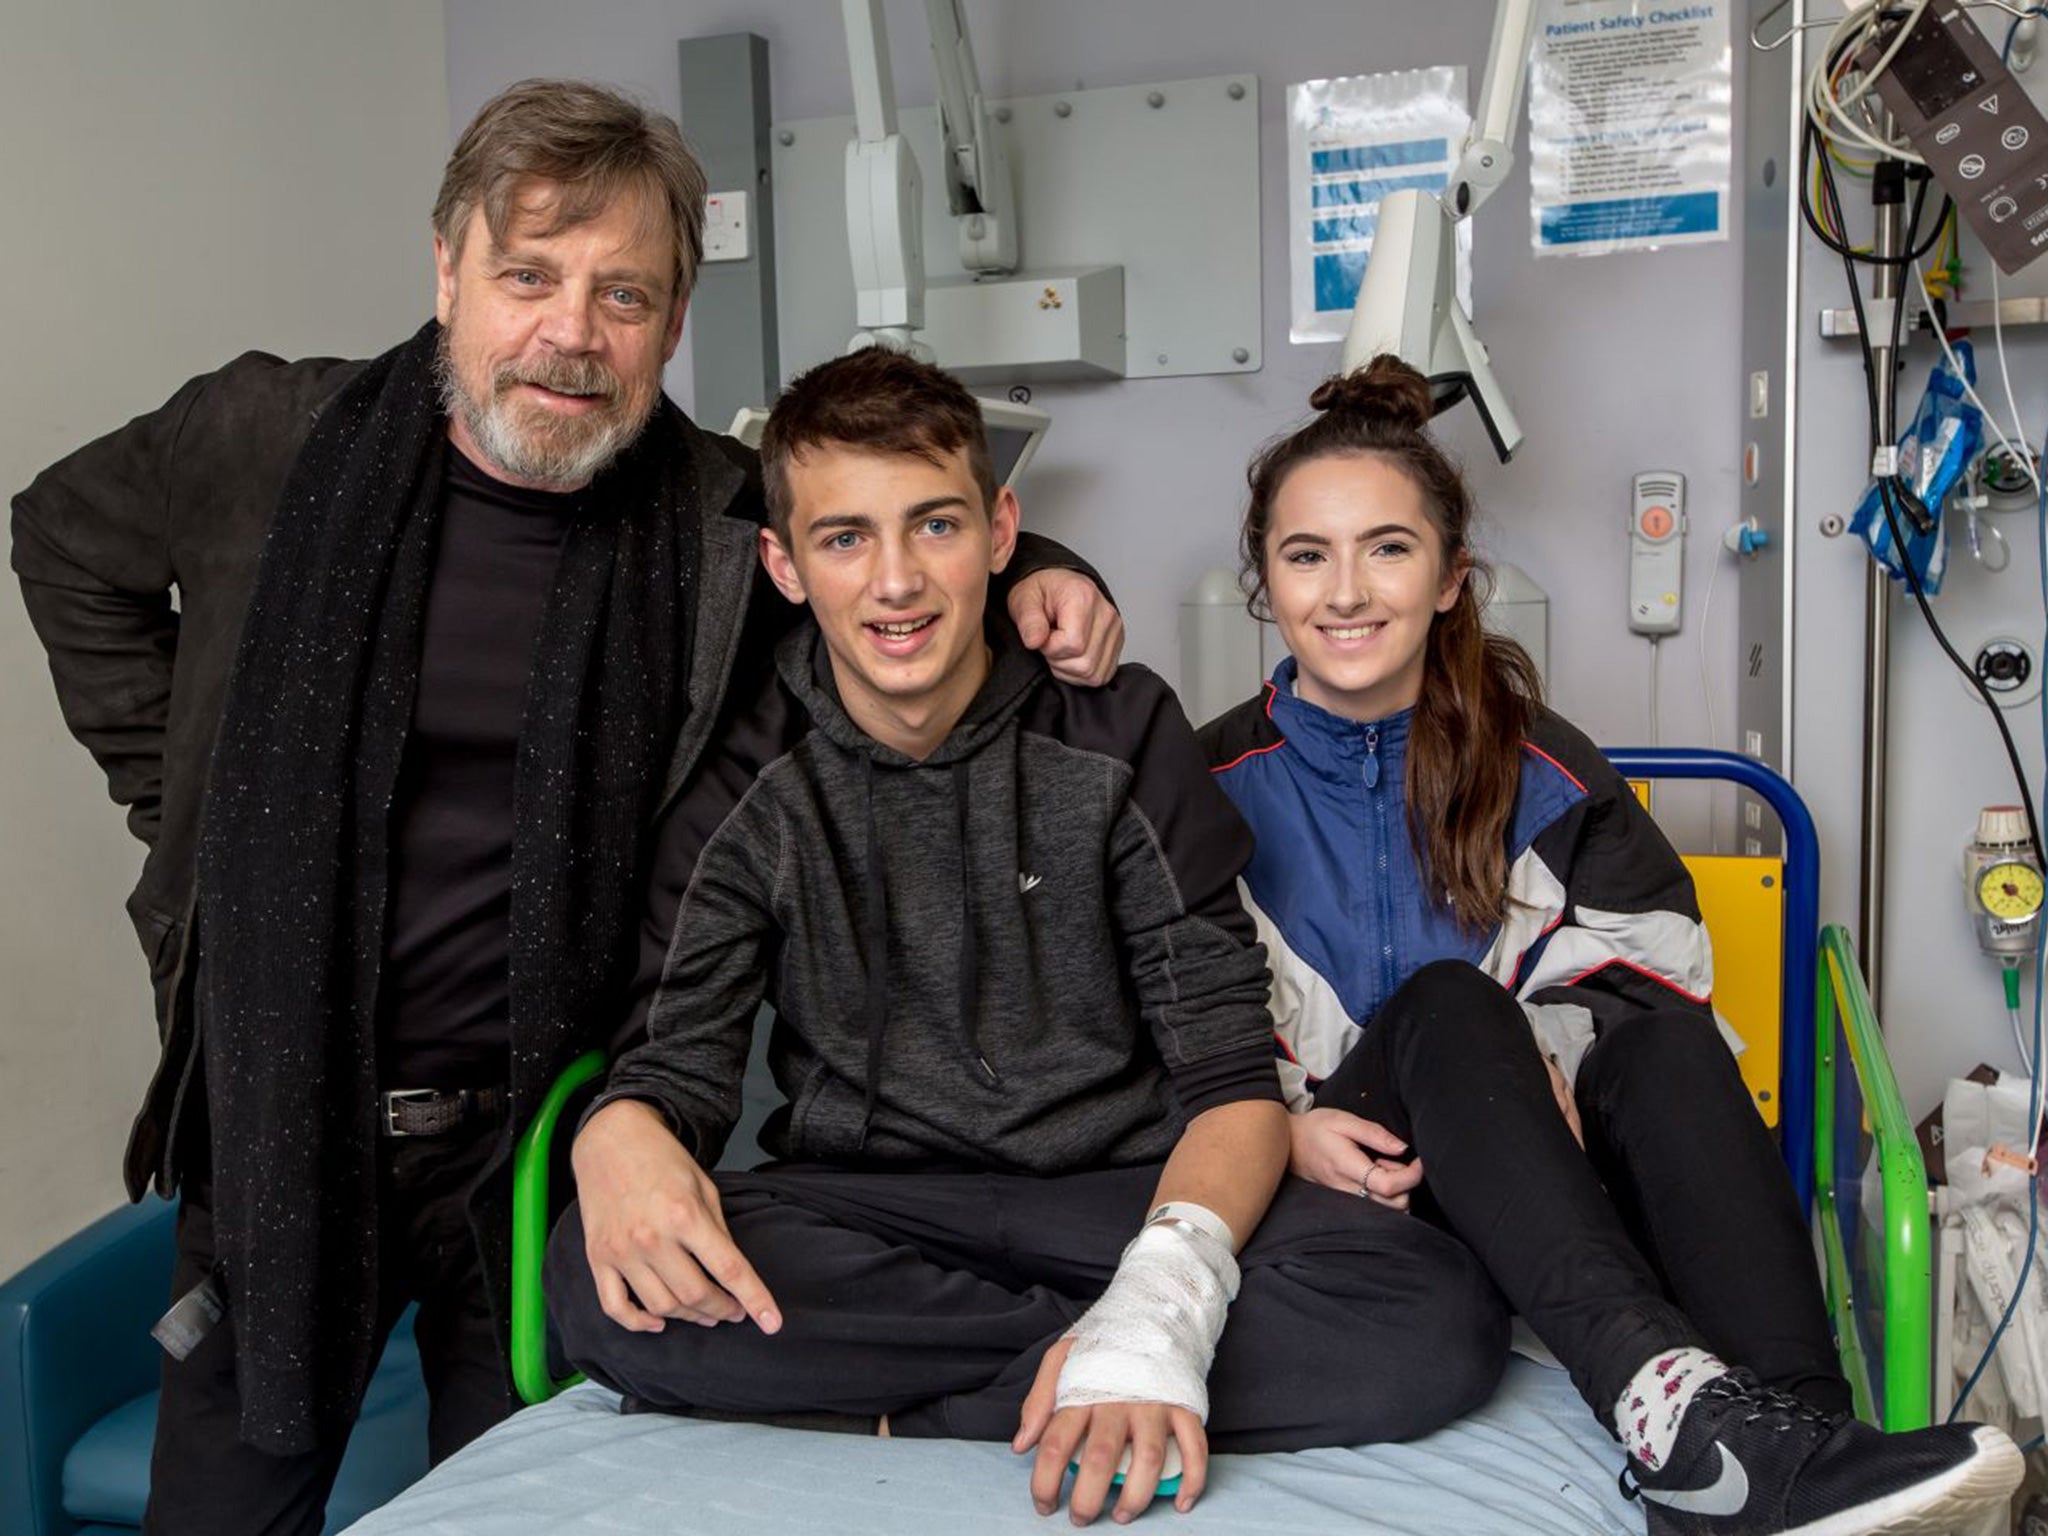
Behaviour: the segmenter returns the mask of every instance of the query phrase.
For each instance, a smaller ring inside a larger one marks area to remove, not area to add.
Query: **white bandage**
[[[1206,1422],[1208,1407],[1206,1378],[1230,1303],[1237,1295],[1241,1275],[1228,1241],[1214,1234],[1230,1230],[1212,1212],[1178,1203],[1145,1227],[1125,1250],[1106,1291],[1069,1331],[1072,1346],[1058,1377],[1056,1409],[1110,1402],[1157,1402],[1186,1408]]]

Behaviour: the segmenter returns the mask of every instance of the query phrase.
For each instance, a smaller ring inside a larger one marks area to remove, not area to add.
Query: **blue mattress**
[[[995,1444],[861,1438],[645,1415],[620,1416],[614,1394],[587,1384],[520,1413],[438,1468],[399,1498],[350,1528],[354,1536],[537,1536],[555,1533],[662,1536],[833,1531],[858,1536],[965,1531],[1041,1535],[1057,1526],[1036,1517],[1027,1496],[1028,1461]],[[1162,1500],[1152,1522],[1175,1533],[1379,1533],[1383,1536],[1641,1536],[1645,1518],[1617,1492],[1620,1450],[1579,1400],[1564,1373],[1517,1357],[1489,1405],[1449,1428],[1411,1445],[1213,1458],[1209,1489],[1192,1514],[1177,1517]]]

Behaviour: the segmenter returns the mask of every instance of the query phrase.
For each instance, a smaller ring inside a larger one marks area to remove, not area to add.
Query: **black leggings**
[[[1778,1153],[1712,1021],[1699,1010],[1646,1011],[1605,1029],[1580,1066],[1575,1093],[1587,1144],[1582,1155],[1559,1111],[1524,1013],[1509,993],[1469,964],[1440,961],[1414,974],[1372,1020],[1359,1044],[1317,1091],[1317,1101],[1379,1122],[1407,1141],[1426,1169],[1416,1211],[1446,1226],[1473,1248],[1509,1301],[1561,1361],[1604,1424],[1630,1376],[1657,1350],[1696,1343],[1826,1411],[1847,1411],[1851,1394],[1840,1373],[1807,1230]]]

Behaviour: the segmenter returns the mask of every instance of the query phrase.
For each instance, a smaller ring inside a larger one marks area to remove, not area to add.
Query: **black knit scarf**
[[[245,623],[211,770],[198,857],[199,1013],[213,1137],[213,1206],[218,1262],[235,1323],[243,1439],[273,1453],[302,1452],[346,1425],[369,1373],[378,1288],[375,1014],[386,917],[389,816],[416,687],[424,606],[443,495],[445,421],[431,371],[439,327],[432,325],[365,368],[316,422],[284,486]],[[633,447],[596,482],[566,542],[533,655],[515,773],[509,979],[514,1103],[531,1103],[566,1047],[601,1022],[632,962],[639,907],[641,842],[676,730],[696,554],[694,469],[665,404]]]

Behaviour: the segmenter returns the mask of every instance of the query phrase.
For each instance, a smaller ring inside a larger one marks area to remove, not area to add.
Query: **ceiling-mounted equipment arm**
[[[1513,144],[1526,79],[1529,47],[1535,19],[1535,0],[1504,0],[1498,4],[1483,78],[1480,103],[1466,137],[1462,153],[1443,194],[1445,209],[1455,217],[1468,217],[1498,189],[1514,165]]]
[[[937,107],[949,207],[957,222],[961,265],[973,273],[1007,274],[1016,270],[1019,260],[1016,211],[1004,138],[995,131],[981,85],[961,0],[925,0],[937,91]]]
[[[847,223],[860,331],[852,340],[852,348],[878,343],[907,351],[920,351],[913,334],[924,325],[925,276],[922,259],[922,185],[916,158],[898,130],[885,23],[880,0],[841,0],[855,107],[856,133],[846,152]]]
[[[1456,294],[1457,225],[1501,186],[1513,164],[1512,142],[1518,119],[1534,17],[1535,0],[1498,0],[1479,106],[1442,197],[1412,188],[1394,191],[1381,200],[1373,244],[1341,355],[1344,372],[1361,368],[1382,352],[1396,355],[1430,379],[1439,412],[1470,396],[1502,462],[1511,458],[1523,439],[1520,427],[1491,367],[1489,356]]]

